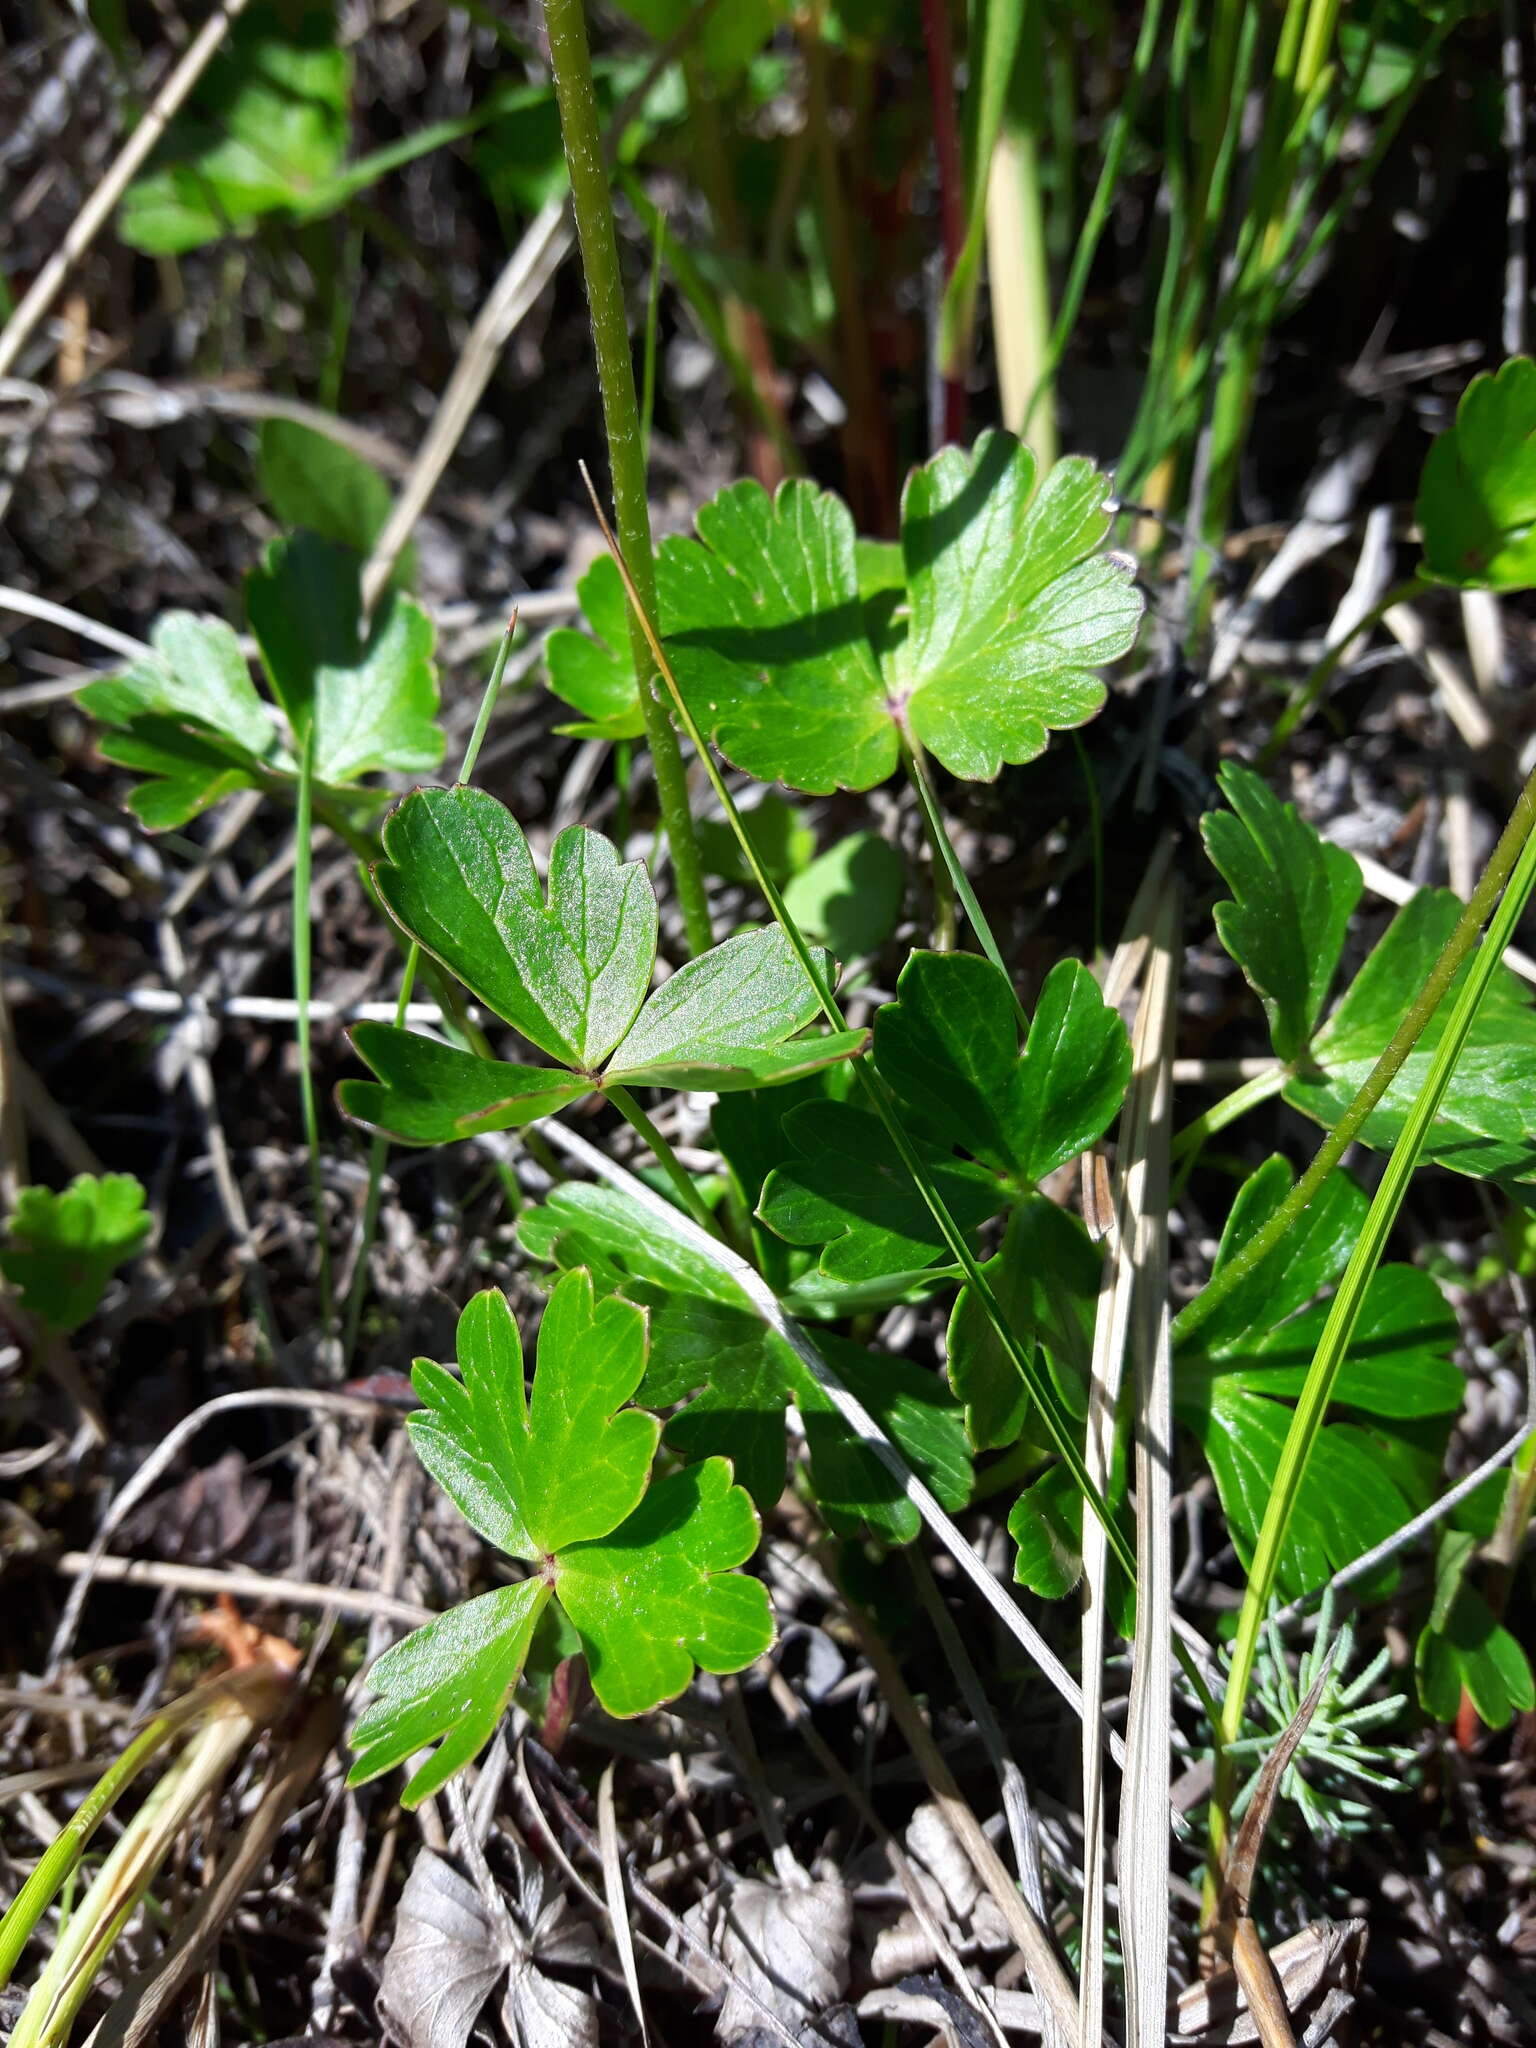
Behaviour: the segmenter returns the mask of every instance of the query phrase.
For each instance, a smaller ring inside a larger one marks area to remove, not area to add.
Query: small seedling
[[[750,1498],[722,1456],[653,1478],[660,1422],[628,1404],[646,1375],[647,1333],[644,1311],[613,1296],[596,1302],[591,1276],[580,1269],[561,1278],[544,1313],[531,1396],[525,1391],[522,1341],[505,1297],[492,1289],[475,1296],[459,1319],[457,1348],[462,1379],[425,1359],[412,1374],[424,1408],[407,1423],[421,1460],[482,1537],[530,1567],[529,1575],[440,1616],[381,1656],[369,1676],[380,1697],[356,1723],[351,1783],[371,1780],[435,1741],[437,1752],[410,1779],[403,1798],[411,1806],[439,1788],[489,1741],[521,1674],[535,1626],[548,1601],[556,1600],[582,1640],[597,1699],[616,1716],[640,1715],[685,1689],[697,1666],[720,1673],[742,1670],[771,1644],[774,1626],[764,1586],[734,1570],[756,1547],[760,1525]]]
[[[154,1226],[145,1210],[143,1186],[133,1175],[81,1175],[60,1193],[38,1185],[20,1189],[9,1224],[7,1241],[0,1253],[0,1270],[18,1291],[22,1307],[55,1335],[68,1335],[95,1315],[111,1275],[142,1249]]]

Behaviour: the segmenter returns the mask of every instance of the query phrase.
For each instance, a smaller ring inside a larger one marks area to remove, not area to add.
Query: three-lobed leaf
[[[613,1293],[597,1298],[589,1271],[566,1271],[546,1306],[531,1394],[525,1385],[521,1338],[504,1296],[487,1290],[460,1315],[457,1344],[461,1376],[423,1359],[413,1375],[423,1406],[407,1425],[422,1461],[480,1534],[536,1567],[533,1575],[441,1616],[381,1658],[371,1674],[378,1698],[357,1723],[353,1783],[375,1776],[437,1739],[442,1746],[405,1789],[412,1805],[469,1761],[492,1733],[522,1670],[541,1610],[553,1594],[580,1636],[601,1704],[621,1716],[647,1711],[686,1687],[696,1664],[713,1671],[739,1670],[772,1642],[772,1616],[763,1586],[734,1572],[757,1545],[758,1515],[723,1457],[649,1484],[660,1426],[653,1414],[627,1405],[646,1375],[645,1311]]]
[[[1495,373],[1473,377],[1459,400],[1455,424],[1433,442],[1423,469],[1416,511],[1424,546],[1424,573],[1435,581],[1464,587],[1518,590],[1536,587],[1536,361],[1514,356]]]
[[[1104,702],[1098,668],[1129,651],[1142,609],[1125,566],[1102,551],[1109,525],[1107,480],[1080,457],[1059,461],[1038,488],[1034,456],[1010,435],[991,431],[968,452],[946,449],[910,478],[904,498],[901,549],[907,616],[893,618],[884,584],[868,597],[852,518],[842,501],[804,480],[790,480],[774,498],[750,481],[731,486],[697,514],[697,537],[668,539],[658,554],[658,583],[670,657],[690,707],[727,755],[748,773],[814,792],[870,788],[893,772],[902,741],[919,743],[956,774],[982,780],[1042,752],[1051,730],[1083,724]]]
[[[1349,922],[1364,887],[1357,863],[1347,851],[1330,845],[1287,804],[1282,804],[1256,775],[1234,763],[1226,763],[1218,778],[1231,810],[1210,813],[1200,821],[1207,851],[1234,895],[1215,906],[1215,923],[1223,945],[1264,1003],[1276,1056],[1289,1065],[1307,1052],[1341,957]]]
[[[144,1205],[144,1187],[128,1174],[80,1175],[62,1192],[35,1185],[18,1190],[0,1257],[0,1270],[19,1293],[23,1307],[57,1334],[68,1334],[94,1315],[112,1272],[141,1250],[153,1227]]]
[[[914,952],[899,976],[896,1000],[876,1013],[874,1062],[899,1099],[933,1131],[1023,1187],[1031,1186],[1095,1142],[1118,1110],[1130,1075],[1130,1046],[1125,1027],[1086,968],[1071,959],[1058,962],[1047,978],[1020,1052],[1018,1015],[1006,975],[979,955]]]
[[[505,806],[483,791],[461,787],[413,792],[384,826],[384,859],[374,871],[380,897],[403,930],[467,986],[482,1003],[570,1073],[509,1063],[446,1047],[390,1025],[359,1026],[353,1041],[378,1078],[342,1084],[342,1108],[368,1126],[409,1143],[434,1143],[523,1124],[598,1086],[643,1085],[721,1092],[792,1080],[849,1057],[867,1043],[863,1031],[802,1036],[821,1010],[816,987],[778,925],[745,932],[691,960],[647,995],[656,961],[658,911],[644,865],[623,862],[606,837],[578,825],[559,834],[550,852],[547,894],[523,832]],[[834,973],[830,956],[818,949],[814,963],[824,980]]]

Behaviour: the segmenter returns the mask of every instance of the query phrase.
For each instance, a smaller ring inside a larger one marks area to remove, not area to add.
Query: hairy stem
[[[581,0],[546,0],[545,15],[564,147],[587,290],[611,470],[618,534],[650,615],[655,616],[655,584],[644,449],[600,119]],[[681,748],[668,711],[655,686],[654,670],[645,636],[631,620],[631,636],[646,732],[688,945],[695,955],[710,948],[712,937],[702,863],[689,805]]]

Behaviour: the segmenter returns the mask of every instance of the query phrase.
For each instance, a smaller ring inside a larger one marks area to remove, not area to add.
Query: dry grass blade
[[[979,1997],[954,1946],[930,1906],[917,1873],[902,1844],[885,1825],[864,1792],[817,1729],[804,1705],[776,1668],[770,1665],[767,1677],[770,1693],[787,1722],[792,1726],[886,1852],[912,1912],[961,1997],[1001,2048],[1004,2036],[995,2016]]]
[[[1071,2038],[1077,2028],[1079,1996],[1057,1955],[1047,1928],[1021,1895],[1008,1870],[963,1795],[886,1646],[853,1604],[847,1610],[879,1682],[879,1687],[915,1757],[932,1796],[998,1906],[1023,1959],[1032,1987],[1064,2038]]]
[[[572,231],[565,201],[549,201],[538,214],[511,255],[476,318],[423,441],[363,573],[362,588],[364,611],[372,611],[410,534],[433,493],[488,384],[508,338],[530,310],[571,247]]]
[[[608,1915],[626,1987],[643,2042],[648,2047],[649,2033],[639,1984],[634,1945],[630,1928],[614,1796],[615,1761],[610,1760],[600,1779],[597,1802],[599,1847]]]
[[[715,1954],[692,1926],[668,1907],[638,1876],[632,1874],[631,1887],[635,1901],[665,1927],[672,1938],[703,1966],[701,1971],[690,1971],[678,1955],[641,1936],[649,1951],[698,1990],[701,1985],[711,1993],[727,1982],[753,2007],[765,2033],[786,2048],[803,2047],[774,2011]],[[528,1771],[525,1747],[518,1745],[515,1782],[531,1816],[545,1836],[569,1880],[598,1910],[606,1910],[566,1855],[547,1811],[535,1792]],[[546,1782],[545,1791],[560,1820],[595,1862],[602,1863],[599,1842],[554,1784]]]
[[[244,10],[247,0],[224,0],[195,37],[125,144],[78,214],[0,334],[0,378],[11,373],[28,339],[50,308],[77,261],[90,246],[219,47],[229,26]]]
[[[1149,1215],[1151,1134],[1159,1104],[1166,1123],[1176,937],[1168,922],[1174,891],[1167,884],[1157,899],[1139,899],[1135,909],[1147,922],[1128,928],[1106,980],[1116,987],[1124,985],[1131,957],[1143,960],[1144,985],[1133,1036],[1133,1074],[1118,1128],[1118,1187],[1096,1317],[1090,1372],[1085,1457],[1090,1479],[1107,1497],[1115,1447],[1116,1421],[1131,1315],[1156,1218]],[[1105,1835],[1102,1762],[1099,1744],[1083,1742],[1084,1881],[1082,1999],[1078,2036],[1083,2048],[1096,2048],[1103,2035]],[[1110,1560],[1106,1532],[1096,1517],[1083,1516],[1083,1608],[1081,1636],[1085,1731],[1101,1719]]]
[[[1168,1184],[1172,1105],[1171,1075],[1179,952],[1179,899],[1175,885],[1164,900],[1154,935],[1138,1027],[1135,1090],[1145,1082],[1148,1113],[1137,1249],[1136,1310],[1132,1333],[1136,1367],[1135,1475],[1137,1527],[1137,1617],[1118,1848],[1121,1944],[1125,1967],[1127,2048],[1158,2048],[1165,2037],[1169,1911],[1169,1835],[1172,1669],[1172,1368],[1168,1276]]]
[[[818,1352],[798,1323],[791,1319],[753,1266],[694,1224],[676,1208],[555,1118],[534,1124],[556,1147],[626,1194],[733,1279],[761,1319],[795,1351],[853,1431],[901,1485],[903,1492],[976,1590],[1077,1715],[1083,1711],[1081,1690],[1052,1650],[987,1567],[926,1486],[911,1470],[896,1446]],[[1124,1744],[1116,1732],[1105,1730],[1101,1734],[1117,1764],[1123,1762]]]
[[[336,1697],[313,1703],[279,1770],[265,1788],[254,1812],[242,1820],[237,1842],[212,1883],[199,1896],[196,1911],[157,1967],[126,1984],[92,2036],[93,2048],[143,2048],[153,2037],[161,2017],[203,1962],[274,1845],[279,1832],[332,1751],[342,1726],[344,1703]]]

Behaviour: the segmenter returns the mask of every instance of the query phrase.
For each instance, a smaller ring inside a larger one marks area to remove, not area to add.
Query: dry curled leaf
[[[984,1888],[971,1861],[935,1801],[919,1805],[906,1829],[906,1848],[930,1913],[960,1948],[969,1942],[984,1950],[1000,1950],[1010,1946],[1009,1932],[996,1903]],[[931,1969],[938,1957],[933,1942],[917,1913],[909,1909],[892,1925],[882,1930],[872,1948],[870,1970],[877,1984],[891,1984],[904,1977]]]
[[[502,2015],[519,2048],[594,2048],[598,2035],[596,2005],[588,1993],[544,1974],[542,1962],[589,1965],[594,1957],[591,1930],[567,1917],[564,1900],[556,1898],[540,1912],[538,1898],[524,1900],[536,1917],[530,1937],[523,1934],[500,1898],[488,1901],[473,1884],[433,1851],[423,1849],[412,1868],[398,1907],[395,1937],[384,1963],[379,2004],[391,2037],[405,2048],[461,2048],[504,1971],[509,1974]]]
[[[730,2044],[761,2028],[761,2014],[737,1985],[745,1985],[793,2031],[802,2028],[841,1998],[848,1984],[852,1907],[848,1891],[836,1880],[820,1880],[789,1888],[751,1879],[736,1885],[725,1899],[705,1899],[687,1917],[706,1936],[732,1976],[716,2024],[717,2038]]]

